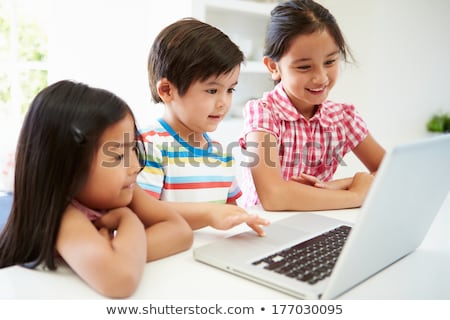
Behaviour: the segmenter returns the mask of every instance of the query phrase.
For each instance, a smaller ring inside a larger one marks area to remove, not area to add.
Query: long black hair
[[[0,268],[18,264],[27,264],[32,267],[42,264],[51,270],[56,269],[55,256],[55,245],[62,216],[73,197],[77,194],[86,182],[94,155],[97,150],[100,137],[108,127],[124,118],[128,114],[133,115],[128,105],[121,99],[109,91],[70,81],[63,80],[46,87],[34,98],[25,117],[17,145],[13,202],[9,218],[0,236]],[[136,137],[138,133],[135,125]]]

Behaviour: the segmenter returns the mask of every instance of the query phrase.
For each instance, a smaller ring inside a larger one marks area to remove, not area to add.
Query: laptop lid
[[[266,228],[266,237],[260,238],[250,231],[199,247],[194,249],[194,258],[199,261],[284,292],[299,298],[310,299],[330,299],[334,298],[411,252],[421,243],[450,188],[450,172],[448,164],[450,159],[450,135],[449,135],[398,146],[385,156],[373,184],[361,209],[361,213],[338,259],[331,276],[315,285],[309,285],[292,278],[253,266],[252,262],[264,256],[346,223],[338,220],[315,214],[301,213],[278,221]]]
[[[334,298],[389,265],[416,249],[424,239],[439,209],[450,190],[450,135],[444,135],[394,147],[383,160],[373,184],[361,209],[361,213],[346,243],[334,268],[328,285],[323,296],[324,299]]]

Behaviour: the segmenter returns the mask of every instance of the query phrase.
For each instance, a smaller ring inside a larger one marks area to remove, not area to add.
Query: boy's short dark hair
[[[243,62],[244,56],[236,44],[233,43],[228,36],[218,29],[208,24],[192,18],[184,18],[168,26],[161,31],[156,38],[150,50],[148,61],[148,73],[149,81],[152,97],[155,103],[162,102],[157,91],[157,82],[163,78],[167,78],[177,89],[181,96],[185,94],[191,84],[196,81],[202,81],[212,76],[218,76],[229,72],[238,65]]]

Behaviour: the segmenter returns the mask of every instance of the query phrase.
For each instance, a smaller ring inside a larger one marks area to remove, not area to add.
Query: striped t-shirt
[[[203,133],[208,144],[207,148],[197,148],[191,145],[181,138],[162,118],[141,133],[147,152],[144,170],[138,175],[138,184],[151,195],[158,199],[169,201],[184,202],[204,202],[225,203],[234,201],[242,195],[235,177],[234,159],[231,154],[226,154],[220,143],[211,141],[208,135]]]

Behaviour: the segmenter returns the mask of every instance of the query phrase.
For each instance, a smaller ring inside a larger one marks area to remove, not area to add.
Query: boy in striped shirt
[[[148,70],[150,86],[153,100],[157,103],[164,103],[165,109],[163,117],[141,132],[141,137],[145,144],[147,151],[145,167],[138,178],[139,185],[151,195],[159,199],[167,201],[181,213],[194,230],[208,225],[218,229],[228,229],[245,221],[259,236],[264,234],[261,225],[267,225],[267,221],[251,215],[236,205],[236,199],[242,195],[236,181],[232,156],[224,151],[220,143],[211,141],[207,133],[214,131],[226,115],[231,105],[233,92],[238,80],[241,64],[244,58],[238,47],[223,33],[215,27],[192,18],[186,18],[169,25],[158,34],[151,48],[148,61]]]

